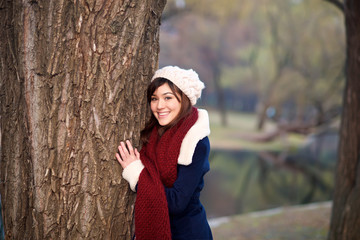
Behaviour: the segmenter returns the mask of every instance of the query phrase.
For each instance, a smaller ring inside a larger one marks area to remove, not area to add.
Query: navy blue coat
[[[210,147],[209,139],[206,137],[198,142],[190,165],[186,166],[182,165],[178,165],[178,176],[172,188],[165,188],[169,211],[172,237],[173,240],[204,240],[213,239],[204,208],[199,199],[201,190],[203,189],[204,183],[203,176],[208,172],[210,168],[208,159]]]

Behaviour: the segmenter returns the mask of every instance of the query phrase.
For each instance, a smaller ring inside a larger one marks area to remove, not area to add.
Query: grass
[[[304,142],[304,137],[297,134],[289,134],[280,138],[277,138],[273,141],[266,142],[250,141],[249,138],[267,133],[276,130],[276,125],[269,121],[264,125],[264,130],[258,131],[256,128],[257,119],[255,114],[251,114],[234,112],[228,112],[228,126],[222,126],[220,113],[214,110],[209,110],[211,132],[210,139],[212,148],[248,150],[256,151],[260,150],[277,151],[283,150],[285,148],[291,149],[296,148]]]

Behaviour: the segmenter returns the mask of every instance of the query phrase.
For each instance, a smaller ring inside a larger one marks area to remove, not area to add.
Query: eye
[[[173,98],[169,96],[167,96],[166,98],[165,96],[165,100],[171,100]]]
[[[155,97],[151,97],[151,100],[152,102],[157,100],[157,98]]]

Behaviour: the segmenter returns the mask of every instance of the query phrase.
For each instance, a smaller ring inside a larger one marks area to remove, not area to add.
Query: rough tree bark
[[[339,156],[336,177],[336,182],[334,196],[330,230],[328,240],[355,240],[360,239],[360,179],[360,126],[359,122],[360,118],[360,13],[360,1],[356,0],[346,0],[344,3],[344,9],[346,30],[347,52],[346,80],[346,84],[344,96],[342,119],[340,133]]]
[[[121,177],[121,168],[114,157],[119,140],[130,139],[139,145],[139,131],[144,124],[146,116],[145,89],[158,64],[160,19],[166,0],[144,0],[140,1],[120,0],[0,0],[0,71],[1,129],[0,189],[2,200],[6,239],[131,239],[134,195],[130,193],[128,185]]]

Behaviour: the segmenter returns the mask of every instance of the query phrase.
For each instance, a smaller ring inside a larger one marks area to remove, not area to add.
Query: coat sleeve
[[[168,203],[169,213],[172,214],[178,214],[184,211],[188,205],[193,195],[197,189],[201,190],[203,182],[203,177],[206,172],[209,171],[209,164],[208,160],[209,152],[209,141],[208,137],[206,137],[199,141],[195,149],[191,164],[187,166],[182,165],[178,165],[178,174],[177,179],[174,184],[172,188],[165,188],[166,195]]]
[[[137,185],[141,172],[144,168],[144,166],[141,161],[142,160],[137,160],[133,162],[124,169],[122,175],[125,180],[127,180],[132,191],[136,192]]]

